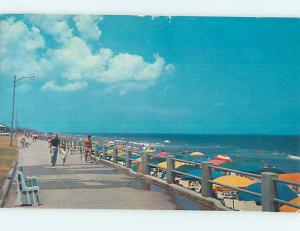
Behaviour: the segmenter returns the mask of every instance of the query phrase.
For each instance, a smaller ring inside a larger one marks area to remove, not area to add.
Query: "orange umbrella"
[[[152,156],[155,157],[164,157],[169,155],[169,153],[167,152],[162,152],[158,153]]]
[[[193,156],[204,156],[204,154],[200,152],[194,152],[189,155]]]
[[[209,162],[213,165],[217,166],[225,162],[226,161],[220,160],[219,160],[213,159],[215,160],[211,160],[207,161]]]
[[[232,162],[232,160],[229,156],[223,155],[218,155],[214,158],[217,160],[220,160],[226,162]]]
[[[243,177],[235,175],[230,175],[226,176],[219,177],[213,180],[213,182],[215,182],[225,184],[234,187],[240,188],[244,188],[256,182],[256,181],[250,179],[246,177]],[[222,186],[216,185],[214,183],[213,188],[215,190],[233,190]]]
[[[282,212],[300,212],[300,209],[286,205],[284,205],[280,207],[279,211]],[[300,197],[298,197],[294,199],[289,201],[289,202],[297,205],[300,206]]]
[[[300,173],[290,173],[286,174],[279,174],[279,179],[283,180],[290,181],[298,183],[300,183]]]

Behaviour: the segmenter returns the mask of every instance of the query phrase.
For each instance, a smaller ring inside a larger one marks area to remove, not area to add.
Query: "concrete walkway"
[[[58,155],[58,165],[55,167],[50,167],[50,155],[46,141],[38,141],[35,143],[31,144],[29,148],[20,149],[19,158],[19,164],[23,164],[27,176],[38,176],[41,192],[41,205],[34,208],[89,208],[112,209],[151,209],[164,210],[183,209],[206,210],[212,210],[211,204],[202,205],[174,192],[153,184],[145,182],[138,177],[127,174],[122,170],[113,168],[102,163],[90,164],[83,163],[78,152],[72,155],[68,155],[66,166],[62,166],[60,157]],[[19,207],[18,200],[16,182],[14,182],[4,207]]]

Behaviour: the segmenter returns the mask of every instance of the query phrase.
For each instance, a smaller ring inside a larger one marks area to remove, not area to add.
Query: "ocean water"
[[[211,158],[219,154],[224,154],[228,155],[236,162],[246,162],[262,168],[265,163],[278,168],[286,172],[300,172],[300,161],[287,159],[288,154],[300,156],[300,136],[287,136],[255,135],[204,135],[170,134],[91,134],[97,139],[101,140],[106,139],[115,139],[151,145],[169,152],[175,154],[187,151],[188,152],[199,151],[205,154]],[[166,139],[171,142],[166,143]]]

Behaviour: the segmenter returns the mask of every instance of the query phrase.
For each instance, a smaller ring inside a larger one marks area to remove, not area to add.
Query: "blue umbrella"
[[[131,157],[131,159],[135,159],[133,160],[140,158],[140,156],[135,154],[132,154]]]
[[[202,176],[202,172],[201,169],[194,169],[196,170],[189,171],[188,174],[195,176],[201,177]],[[218,171],[213,171],[212,174],[212,178],[214,179],[219,177],[224,176],[224,174]],[[190,176],[184,175],[183,174],[182,179],[187,180],[191,180],[196,179]]]
[[[297,197],[298,197],[297,193],[295,192],[291,189],[285,184],[281,183],[277,183],[277,198],[281,199],[282,200],[289,201]],[[239,200],[244,201],[254,201],[258,204],[261,204],[261,197],[243,192],[238,192],[239,198]],[[247,190],[258,193],[261,193],[261,183],[255,183],[245,188]]]

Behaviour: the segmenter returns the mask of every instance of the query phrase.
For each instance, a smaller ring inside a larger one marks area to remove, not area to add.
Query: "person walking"
[[[83,143],[84,145],[84,154],[85,162],[87,163],[89,161],[91,162],[92,146],[91,136],[89,134],[86,140],[85,138]]]
[[[50,144],[49,147],[50,145],[51,161],[51,166],[55,166],[56,165],[57,157],[58,149],[60,144],[60,140],[58,136],[58,134],[57,134],[50,140]]]
[[[63,166],[65,166],[66,159],[67,157],[66,146],[63,142],[60,147],[61,159],[62,157]]]

